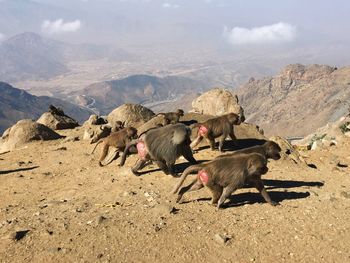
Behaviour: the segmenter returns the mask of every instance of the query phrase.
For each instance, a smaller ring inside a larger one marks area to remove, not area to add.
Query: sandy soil
[[[29,144],[27,148],[0,155],[0,262],[7,262],[221,262],[350,262],[350,168],[337,167],[337,163],[350,164],[349,139],[333,147],[303,153],[307,162],[316,164],[317,170],[287,160],[273,161],[269,163],[270,172],[265,176],[265,184],[273,200],[281,202],[281,206],[273,207],[265,203],[255,189],[247,188],[237,191],[226,204],[226,208],[218,211],[210,203],[210,194],[207,188],[187,195],[183,204],[175,204],[175,196],[169,193],[177,180],[157,170],[138,177],[131,175],[130,167],[136,160],[135,156],[128,158],[125,167],[119,168],[116,161],[106,167],[100,168],[97,163],[99,150],[93,156],[89,154],[93,146],[84,141],[66,142],[62,139],[50,142],[36,142]],[[219,153],[204,149],[194,156],[199,160],[210,160]],[[18,242],[14,238],[16,231],[29,231]],[[217,238],[218,234],[227,238],[226,242]],[[155,170],[155,165],[144,170]]]

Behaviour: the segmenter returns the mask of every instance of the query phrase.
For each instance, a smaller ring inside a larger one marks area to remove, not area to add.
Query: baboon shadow
[[[187,168],[192,165],[188,162],[184,162],[184,163],[175,164],[174,167],[176,173],[181,173]],[[141,171],[139,171],[139,176],[141,176],[149,173],[163,171],[159,168],[158,168],[157,164],[153,163],[152,165],[156,166],[157,168],[149,170]],[[209,161],[210,160],[200,160],[199,159],[198,164],[201,163]],[[147,169],[147,165],[146,167],[143,169]],[[180,177],[180,175],[177,176]]]
[[[310,182],[301,181],[287,180],[277,180],[267,179],[263,179],[263,182],[267,190],[271,189],[282,188],[289,188],[302,187],[304,186],[309,188],[312,187],[317,187],[319,188],[323,186],[325,184],[322,182],[316,182],[318,181]]]
[[[7,174],[16,172],[25,171],[32,170],[37,168],[40,166],[32,166],[34,167],[21,168],[10,170],[6,170],[0,171],[0,174]]]
[[[230,151],[234,151],[243,149],[255,146],[264,144],[267,141],[263,139],[249,138],[245,138],[247,139],[239,139],[233,140],[229,139],[225,140],[223,147],[223,151],[225,152]],[[211,148],[210,147],[205,141],[203,143],[204,145],[199,146],[196,151],[198,151]],[[217,142],[215,144],[216,150],[218,149],[219,143],[216,139]]]
[[[248,204],[262,203],[266,203],[260,193],[256,192],[257,193],[251,192],[246,192],[248,193],[243,193],[232,195],[228,198],[229,200],[223,205],[222,206],[223,208],[236,207],[242,206]],[[281,202],[285,200],[293,200],[306,198],[311,195],[310,194],[309,192],[300,192],[274,191],[270,191],[268,192],[272,200],[276,202]]]

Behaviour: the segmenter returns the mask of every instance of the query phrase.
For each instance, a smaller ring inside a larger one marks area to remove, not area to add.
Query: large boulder
[[[163,124],[164,119],[163,116],[156,116],[151,119],[137,128],[138,132],[139,135],[146,132],[151,129],[155,128],[159,126],[159,124]]]
[[[11,127],[5,131],[0,141],[0,152],[3,152],[15,149],[22,146],[27,143],[34,140],[53,140],[58,139],[63,137],[52,130],[48,127],[32,120],[27,119],[25,120],[21,120]]]
[[[215,88],[204,93],[192,102],[192,108],[193,108],[192,112],[211,115],[217,116],[232,112],[240,115],[240,116],[244,115],[243,108],[239,104],[238,98],[235,94],[235,96],[228,90],[220,88]]]
[[[94,143],[98,141],[100,139],[106,137],[111,133],[111,129],[113,129],[107,124],[103,125],[84,125],[84,129],[83,140],[89,140],[90,143]]]
[[[117,121],[120,121],[125,122],[125,126],[131,126],[137,128],[148,121],[154,116],[155,116],[154,112],[147,108],[143,106],[136,104],[124,104],[119,107],[113,110],[107,117],[108,123],[110,123],[113,127]]]
[[[63,110],[50,105],[50,109],[49,112],[45,112],[43,115],[42,113],[41,117],[36,121],[54,130],[68,129],[72,129],[78,126],[79,126],[78,122],[72,118],[64,114]]]

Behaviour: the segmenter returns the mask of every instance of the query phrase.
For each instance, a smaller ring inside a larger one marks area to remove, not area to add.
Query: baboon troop
[[[205,186],[212,192],[212,202],[217,208],[221,208],[226,199],[237,189],[241,188],[248,184],[254,186],[260,193],[266,202],[272,205],[279,204],[272,201],[264,186],[261,176],[268,172],[267,159],[280,160],[281,147],[273,141],[267,141],[263,144],[220,155],[210,161],[199,164],[193,155],[193,149],[205,138],[210,146],[211,150],[215,150],[215,139],[219,137],[218,150],[223,153],[223,144],[228,136],[235,142],[234,125],[239,125],[246,120],[243,114],[230,113],[209,119],[205,122],[197,123],[187,126],[179,121],[184,114],[183,110],[179,109],[175,112],[159,113],[155,116],[163,116],[163,122],[138,134],[135,127],[124,127],[125,123],[117,120],[113,132],[107,137],[99,140],[94,147],[93,152],[99,144],[103,145],[98,165],[103,166],[102,162],[106,157],[110,147],[116,148],[116,159],[122,151],[119,166],[124,166],[128,155],[136,153],[138,158],[131,168],[131,172],[138,177],[143,173],[139,170],[144,168],[150,163],[154,163],[165,173],[176,177],[179,172],[175,167],[176,160],[181,156],[188,161],[189,165],[183,172],[173,191],[177,196],[176,202],[180,202],[183,196],[187,192],[199,190]],[[194,180],[186,186],[181,187],[188,175],[196,173]],[[195,138],[191,143],[191,131],[198,128]]]

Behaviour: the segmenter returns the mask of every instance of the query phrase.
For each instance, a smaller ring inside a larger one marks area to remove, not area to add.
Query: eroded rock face
[[[51,105],[50,107],[50,111],[43,114],[41,116],[37,121],[37,122],[42,124],[54,130],[68,129],[72,129],[78,126],[79,126],[78,122],[72,118],[64,114],[63,110],[62,110]]]
[[[155,115],[154,112],[147,108],[143,106],[136,104],[124,104],[112,111],[107,117],[108,122],[112,127],[115,126],[116,121],[120,121],[125,122],[125,126],[131,126],[137,128],[148,121]]]
[[[36,140],[53,140],[58,139],[63,137],[48,127],[42,124],[36,122],[32,120],[27,119],[25,120],[21,120],[4,132],[3,136],[1,137],[0,146],[0,152],[12,150],[22,146],[31,141]]]
[[[212,115],[217,116],[232,112],[240,115],[244,115],[243,108],[239,105],[238,96],[234,95],[228,90],[220,88],[216,88],[208,91],[200,96],[192,102],[193,112],[198,113]]]
[[[300,154],[297,149],[294,148],[285,138],[278,136],[274,136],[270,138],[270,140],[276,142],[281,148],[282,149],[280,154],[281,154],[282,159],[286,159],[285,160],[289,159],[293,161],[294,163],[298,164],[307,165],[306,161],[304,159]]]

